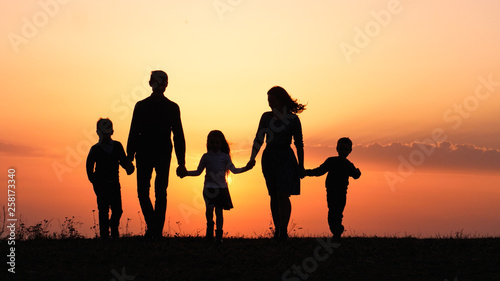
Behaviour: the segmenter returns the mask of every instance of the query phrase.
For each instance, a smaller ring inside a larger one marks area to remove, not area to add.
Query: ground
[[[330,280],[449,280],[500,280],[500,238],[452,238],[430,239],[401,238],[353,237],[343,239],[341,246],[336,249],[329,238],[292,238],[287,242],[278,242],[265,238],[256,239],[234,238],[226,238],[220,247],[199,237],[173,237],[156,240],[148,240],[141,237],[129,237],[104,241],[97,239],[37,239],[25,241],[16,241],[16,257],[15,274],[9,273],[4,264],[0,280],[170,280]],[[2,240],[1,253],[8,253],[9,246]]]

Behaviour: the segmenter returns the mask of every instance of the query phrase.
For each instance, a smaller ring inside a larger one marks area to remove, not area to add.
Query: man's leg
[[[146,222],[147,226],[146,236],[153,234],[155,230],[155,219],[154,210],[150,198],[149,194],[150,188],[150,182],[152,174],[153,168],[153,164],[152,160],[145,157],[139,157],[139,155],[136,159],[137,173],[137,189],[139,201],[144,218]]]
[[[155,218],[155,235],[161,237],[163,233],[163,230],[165,219],[167,203],[167,191],[169,175],[170,163],[171,157],[171,153],[167,154],[164,158],[157,162],[155,168],[156,175],[155,182],[155,206],[154,210]]]

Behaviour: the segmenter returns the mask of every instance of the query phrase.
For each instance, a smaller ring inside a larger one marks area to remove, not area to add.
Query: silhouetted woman
[[[262,169],[270,198],[271,212],[275,228],[274,235],[274,239],[286,241],[288,237],[287,228],[291,213],[291,208],[290,195],[300,195],[300,180],[304,175],[304,169],[303,158],[304,160],[302,129],[300,120],[296,114],[300,113],[305,110],[305,106],[292,99],[283,87],[275,86],[268,91],[268,101],[272,111],[266,112],[262,115],[254,142],[250,162],[254,162],[257,155],[265,139],[266,145],[262,157]],[[292,136],[297,153],[297,159],[291,147]]]

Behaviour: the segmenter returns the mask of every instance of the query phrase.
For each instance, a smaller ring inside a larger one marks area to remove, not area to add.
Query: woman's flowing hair
[[[292,99],[291,97],[285,89],[279,86],[274,86],[269,90],[267,94],[275,96],[279,100],[285,104],[286,108],[287,111],[294,114],[298,114],[305,110],[305,105],[298,102],[297,99]]]

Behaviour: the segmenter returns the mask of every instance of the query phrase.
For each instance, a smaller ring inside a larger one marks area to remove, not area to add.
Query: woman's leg
[[[274,224],[275,228],[275,238],[280,237],[287,238],[287,229],[291,214],[291,203],[288,194],[283,192],[275,192],[271,197],[271,211]]]
[[[278,238],[279,237],[279,233],[281,225],[281,219],[279,202],[279,198],[277,194],[272,194],[270,197],[270,204],[272,217],[275,228],[274,238]]]
[[[288,238],[287,230],[291,215],[291,204],[290,199],[288,194],[280,192],[279,194],[280,218],[281,225],[280,232],[280,239],[284,239]]]

